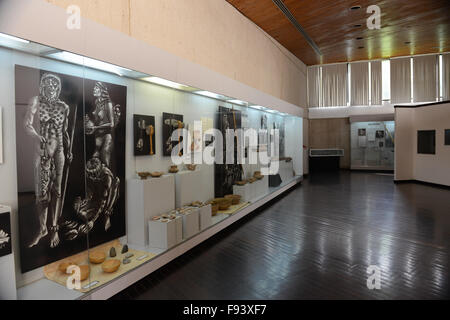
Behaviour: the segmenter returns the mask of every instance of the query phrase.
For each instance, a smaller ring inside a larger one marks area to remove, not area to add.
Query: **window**
[[[389,101],[390,99],[390,60],[383,60],[382,63],[382,100],[385,101]]]

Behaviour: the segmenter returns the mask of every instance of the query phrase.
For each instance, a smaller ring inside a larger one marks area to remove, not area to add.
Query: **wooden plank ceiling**
[[[318,55],[272,0],[226,0],[244,15],[260,27],[306,64],[310,65],[385,58],[418,54],[446,52],[450,51],[450,0],[383,0],[379,1],[367,0],[283,0],[284,4],[310,37],[320,49],[322,56]],[[368,30],[366,21],[370,14],[366,13],[367,8],[372,4],[380,6],[381,12],[381,30]],[[352,10],[352,6],[360,6],[360,9]]]

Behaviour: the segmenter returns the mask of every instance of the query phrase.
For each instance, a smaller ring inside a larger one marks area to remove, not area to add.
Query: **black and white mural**
[[[178,137],[178,141],[172,141],[172,133],[176,130],[185,128],[185,124],[183,122],[183,115],[168,113],[163,113],[163,156],[171,156],[173,148],[178,147],[180,148],[179,152],[181,157],[182,153],[182,144],[179,143],[183,141],[183,137],[181,135]]]
[[[224,157],[223,164],[215,164],[215,197],[222,197],[228,194],[233,194],[233,185],[236,181],[240,181],[242,178],[243,168],[241,164],[237,164],[237,152],[238,144],[237,139],[239,138],[235,136],[234,149],[234,164],[226,164],[226,130],[228,129],[232,129],[236,130],[241,128],[241,121],[242,119],[240,111],[220,106],[219,105],[218,120],[218,128],[221,132],[224,139],[223,144],[223,155]]]
[[[89,233],[89,246],[92,247],[125,235],[125,124],[127,88],[123,86],[52,72],[20,66],[16,66],[16,123],[20,251],[22,272],[26,272],[87,249],[87,237]]]
[[[137,115],[133,115],[134,137],[134,156],[156,155],[155,122],[155,116]]]
[[[5,213],[0,213],[0,257],[7,255],[12,253],[11,240],[11,234],[10,213],[8,212],[3,212]]]

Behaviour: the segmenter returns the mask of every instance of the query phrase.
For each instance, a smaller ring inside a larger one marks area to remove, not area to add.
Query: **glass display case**
[[[235,215],[280,189],[299,180],[302,174],[302,119],[272,109],[163,79],[35,43],[13,39],[0,38],[1,95],[0,103],[3,107],[3,121],[14,120],[14,125],[4,127],[4,135],[16,142],[5,146],[3,158],[16,164],[16,171],[1,179],[17,186],[17,198],[10,204],[18,219],[11,221],[19,234],[13,235],[16,270],[14,275],[22,298],[61,298],[68,290],[70,298],[79,298],[150,262],[158,257]]]
[[[395,132],[395,121],[372,121],[370,122],[353,122],[351,125],[351,169],[358,170],[394,170],[394,154]]]

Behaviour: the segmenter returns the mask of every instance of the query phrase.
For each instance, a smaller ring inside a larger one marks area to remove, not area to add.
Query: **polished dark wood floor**
[[[114,297],[112,299],[450,299],[449,275],[450,235],[450,190],[415,184],[393,184],[393,176],[368,173],[352,173],[343,171],[338,173],[314,174],[301,185],[261,210],[245,218]],[[371,290],[367,288],[367,269],[371,264],[381,268],[381,290]]]

